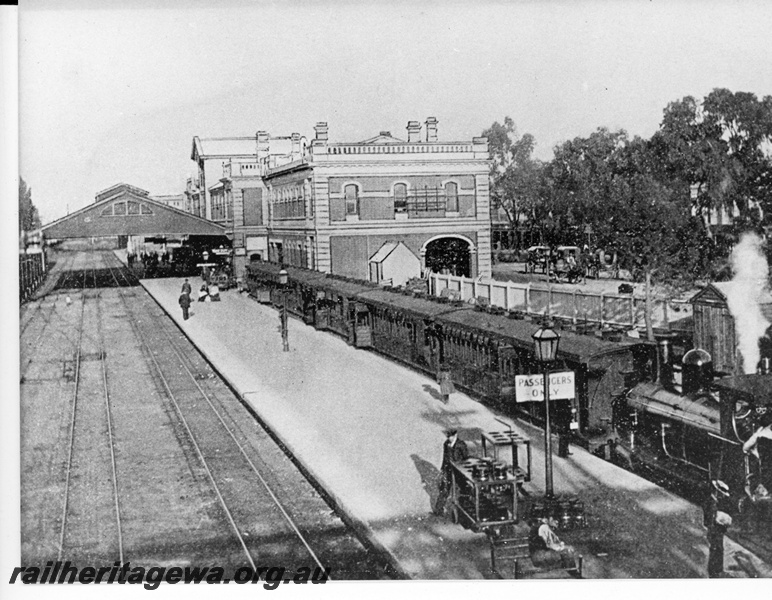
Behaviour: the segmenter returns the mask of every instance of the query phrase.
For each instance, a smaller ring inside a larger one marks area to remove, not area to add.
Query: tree
[[[40,220],[38,211],[32,202],[31,195],[31,190],[22,178],[20,178],[19,185],[19,228],[20,232],[25,231],[31,231],[40,227]]]
[[[509,117],[505,117],[503,125],[495,121],[489,128],[482,132],[482,136],[487,137],[491,154],[490,185],[491,209],[503,212],[508,222],[511,237],[516,246],[521,246],[518,231],[518,224],[526,218],[533,222],[533,213],[540,200],[542,163],[532,158],[532,154],[535,147],[535,140],[530,133],[518,138],[514,121]]]
[[[555,159],[546,166],[549,200],[542,213],[547,210],[558,238],[552,243],[577,243],[577,233],[589,225],[594,233],[596,246],[617,251],[620,268],[630,270],[636,280],[642,280],[650,273],[659,281],[686,284],[705,274],[712,254],[704,252],[705,240],[698,222],[693,219],[688,204],[681,202],[678,188],[671,187],[660,175],[660,164],[650,142],[637,137],[631,140],[623,130],[616,131],[600,128],[587,138],[576,138],[555,148]]]
[[[713,229],[709,219],[711,210],[725,208],[731,216],[737,207],[742,228],[751,228],[759,225],[763,214],[772,214],[772,164],[769,159],[772,145],[772,96],[766,96],[760,102],[754,94],[743,92],[734,93],[726,89],[714,89],[702,102],[688,96],[667,106],[660,129],[652,139],[655,151],[665,168],[663,172],[671,179],[671,185],[684,187],[695,192],[691,200],[695,211],[701,220],[708,236],[713,239]]]

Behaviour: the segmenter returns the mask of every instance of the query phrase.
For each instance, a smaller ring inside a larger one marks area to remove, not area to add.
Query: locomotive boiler
[[[658,481],[676,485],[681,492],[699,496],[711,480],[719,479],[727,483],[738,508],[744,508],[748,502],[765,501],[772,486],[772,439],[760,435],[752,450],[747,446],[752,436],[772,424],[772,375],[763,373],[715,378],[712,356],[699,347],[685,352],[681,358],[674,358],[670,339],[660,339],[656,380],[637,383],[615,400],[612,420],[622,458],[628,467],[648,475]]]

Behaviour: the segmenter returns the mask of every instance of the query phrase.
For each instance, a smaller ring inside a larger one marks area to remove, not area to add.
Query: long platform
[[[502,430],[500,418],[533,443],[533,480],[525,487],[535,494],[544,489],[543,437],[539,429],[499,416],[479,402],[459,392],[452,395],[449,404],[442,404],[435,381],[370,352],[355,349],[330,333],[318,331],[292,318],[289,323],[290,352],[283,352],[277,312],[232,289],[221,293],[222,302],[193,303],[191,319],[184,322],[177,302],[183,279],[142,280],[145,288],[306,469],[373,544],[388,552],[405,575],[417,579],[478,579],[491,577],[488,539],[431,513],[431,502],[435,498],[444,438],[443,429],[457,427],[474,452],[479,453],[480,432]],[[584,578],[705,578],[708,548],[700,508],[637,476],[600,459],[577,447],[568,459],[554,458],[555,493],[577,495],[585,503],[589,528],[560,534],[584,556]],[[764,577],[772,577],[772,567],[727,538],[725,564],[729,577],[746,577],[736,561],[738,552]],[[201,280],[192,278],[193,296]]]

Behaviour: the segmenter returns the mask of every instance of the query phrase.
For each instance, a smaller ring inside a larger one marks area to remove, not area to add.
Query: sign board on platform
[[[544,374],[534,374],[532,375],[519,375],[515,377],[516,389],[516,402],[527,402],[544,401]],[[550,387],[549,394],[550,400],[567,399],[573,399],[575,396],[575,373],[571,371],[550,373],[549,378],[549,383]]]

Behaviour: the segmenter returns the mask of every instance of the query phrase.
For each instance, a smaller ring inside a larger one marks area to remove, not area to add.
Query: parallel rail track
[[[133,327],[152,362],[166,395],[172,403],[218,500],[236,540],[250,566],[255,570],[261,558],[250,546],[254,547],[242,532],[244,528],[232,506],[235,499],[229,496],[228,486],[221,483],[228,480],[223,474],[235,473],[237,477],[243,476],[246,470],[257,481],[270,502],[279,512],[289,534],[294,537],[307,555],[305,560],[309,559],[323,571],[325,566],[291,513],[270,485],[226,421],[225,409],[212,394],[207,392],[199,382],[183,350],[164,327],[149,327],[158,337],[150,343],[148,330],[143,332],[136,318],[132,318]],[[182,401],[174,391],[174,384],[167,375],[157,355],[151,351],[151,344],[154,348],[165,347],[170,350],[176,366],[181,366],[188,385],[192,384],[203,404],[197,401]],[[213,445],[212,440],[219,446],[224,438],[242,459],[239,466],[235,460],[227,461],[232,464],[216,466],[206,455]],[[209,407],[205,419],[210,428],[196,427],[195,422],[201,419],[200,409],[193,411],[193,405]],[[125,270],[109,267],[117,285],[121,286],[117,273],[124,279],[128,278]],[[119,290],[120,296],[128,313],[136,317],[135,311]],[[212,435],[212,424],[218,424],[219,438]],[[148,308],[142,311],[148,315]],[[258,499],[259,503],[266,499]]]

